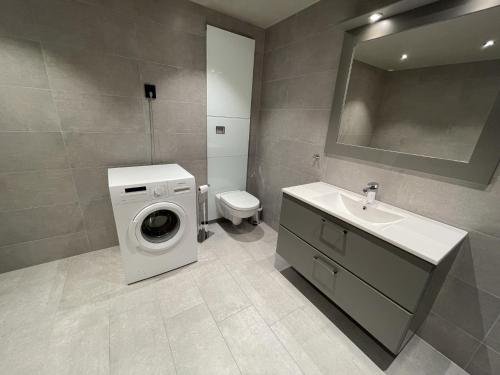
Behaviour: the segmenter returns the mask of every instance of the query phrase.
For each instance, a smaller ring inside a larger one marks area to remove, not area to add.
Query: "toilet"
[[[236,190],[238,191],[229,191],[216,194],[216,204],[218,210],[223,217],[229,220],[235,225],[241,225],[242,219],[251,217],[256,214],[260,206],[260,202],[257,198],[245,191]]]

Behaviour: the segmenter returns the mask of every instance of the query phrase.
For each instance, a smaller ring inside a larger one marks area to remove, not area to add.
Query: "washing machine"
[[[125,274],[125,279],[128,284],[154,276],[197,261],[196,216],[196,187],[194,177],[178,164],[166,164],[108,169],[108,182]]]

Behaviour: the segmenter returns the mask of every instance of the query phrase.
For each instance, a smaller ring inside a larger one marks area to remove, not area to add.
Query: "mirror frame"
[[[458,17],[500,5],[500,0],[451,0],[436,2],[383,20],[373,24],[352,29],[348,29],[352,22],[347,21],[340,25],[345,30],[343,44],[338,71],[325,150],[326,155],[349,157],[383,164],[398,168],[414,170],[431,174],[463,180],[486,185],[490,182],[500,160],[500,92],[498,94],[469,161],[457,161],[427,156],[411,154],[356,145],[343,144],[337,142],[341,122],[341,118],[348,87],[350,71],[356,45],[360,42],[367,41],[407,30]]]

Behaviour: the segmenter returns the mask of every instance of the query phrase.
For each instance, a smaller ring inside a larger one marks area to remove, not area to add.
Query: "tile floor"
[[[286,264],[275,255],[276,233],[264,223],[256,227],[248,225],[235,229],[228,224],[214,224],[209,227],[215,234],[199,246],[199,262],[169,273],[129,286],[124,284],[118,247],[98,251],[11,272],[0,274],[0,374],[180,374],[273,374],[462,374],[466,373],[416,336],[395,360],[305,281],[291,269],[279,272]]]

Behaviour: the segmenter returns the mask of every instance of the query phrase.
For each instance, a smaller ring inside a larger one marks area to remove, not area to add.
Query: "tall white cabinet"
[[[207,148],[209,195],[208,206],[208,219],[213,220],[219,217],[215,204],[215,194],[226,191],[239,190],[246,190],[246,182],[252,90],[255,43],[253,39],[248,38],[211,26],[207,26]]]

